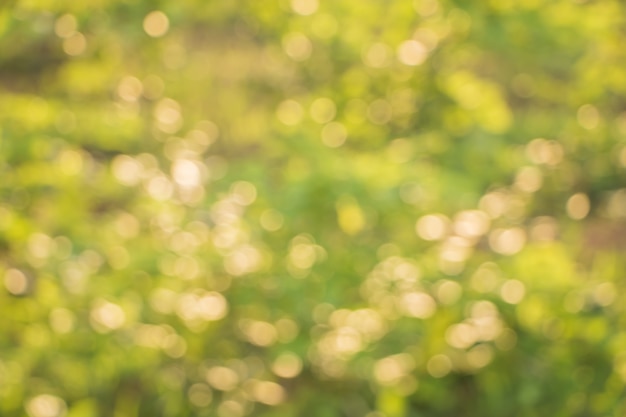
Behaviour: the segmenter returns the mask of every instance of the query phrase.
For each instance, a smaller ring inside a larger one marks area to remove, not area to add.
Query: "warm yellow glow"
[[[531,225],[530,232],[530,238],[535,241],[552,241],[556,239],[558,232],[558,225],[557,221],[553,217],[547,216],[541,216],[534,219]]]
[[[162,98],[156,105],[154,111],[154,117],[157,123],[157,127],[164,132],[172,134],[177,132],[181,128],[183,120],[182,117],[180,104],[175,100],[168,98]]]
[[[363,60],[365,64],[373,68],[382,68],[388,66],[393,55],[393,52],[389,46],[383,43],[378,42],[373,44],[364,52],[363,56]]]
[[[331,148],[335,148],[339,147],[344,144],[347,138],[348,134],[347,130],[344,125],[338,122],[331,122],[324,126],[321,132],[321,138],[323,143],[327,146]]]
[[[382,385],[394,385],[401,381],[406,375],[414,369],[415,363],[412,357],[405,353],[394,355],[378,360],[374,366],[374,375],[377,381]]]
[[[140,226],[139,222],[136,217],[126,212],[121,212],[117,217],[115,221],[115,231],[122,237],[128,239],[135,237],[139,234],[140,230]]]
[[[563,155],[563,148],[557,141],[551,141],[541,138],[537,138],[530,141],[526,147],[526,153],[531,162],[538,164],[556,165],[562,161]]]
[[[300,357],[293,353],[289,352],[285,352],[278,356],[274,361],[271,368],[274,373],[278,376],[284,378],[293,378],[299,375],[302,370],[303,365]]]
[[[490,224],[490,220],[487,214],[480,210],[467,210],[459,213],[455,216],[453,227],[454,231],[460,236],[468,238],[476,238],[482,236],[488,231]]]
[[[134,336],[134,340],[137,345],[152,348],[159,348],[164,346],[164,342],[167,337],[174,332],[170,326],[164,325],[141,324],[135,329]]]
[[[34,233],[29,237],[28,242],[28,248],[31,255],[36,258],[41,259],[45,259],[51,256],[55,246],[54,240],[48,236],[42,233]]]
[[[388,123],[391,119],[393,115],[393,110],[391,104],[387,100],[383,99],[377,99],[372,101],[367,108],[367,118],[373,123],[379,125],[384,125]]]
[[[468,364],[473,368],[482,368],[489,364],[492,360],[494,355],[493,350],[489,345],[484,344],[480,344],[471,349],[467,354],[466,357]]]
[[[597,108],[590,104],[585,104],[578,109],[577,114],[577,119],[579,124],[584,128],[588,130],[592,130],[598,126],[600,121],[600,114]]]
[[[487,194],[482,197],[479,203],[479,207],[485,212],[493,219],[498,218],[505,214],[509,207],[509,197],[505,194],[501,192],[492,192]]]
[[[316,259],[316,255],[315,246],[310,244],[303,243],[299,243],[292,246],[289,253],[289,258],[291,263],[296,267],[302,269],[308,269],[312,267]]]
[[[167,16],[163,12],[159,11],[154,11],[146,15],[143,22],[143,27],[145,31],[149,36],[154,37],[160,37],[166,34],[169,28],[169,20]]]
[[[443,239],[447,234],[450,226],[450,222],[448,218],[442,214],[431,214],[421,217],[416,224],[416,232],[419,237],[425,240],[431,241]]]
[[[143,85],[140,80],[135,77],[131,76],[126,76],[120,80],[117,89],[117,93],[120,98],[128,102],[133,102],[137,101],[143,92]]]
[[[50,312],[49,319],[50,325],[53,331],[59,334],[66,334],[71,332],[74,328],[76,319],[74,313],[67,309],[63,308],[56,308]]]
[[[609,198],[606,208],[606,213],[610,218],[615,219],[622,219],[626,218],[626,188],[622,188],[612,193]]]
[[[104,333],[121,328],[126,322],[126,314],[122,308],[118,305],[104,300],[98,300],[94,305],[90,313],[90,321],[95,330],[101,333]]]
[[[336,105],[331,99],[324,97],[316,99],[312,102],[310,109],[310,114],[312,119],[316,122],[320,124],[324,124],[330,122],[335,118],[336,114]]]
[[[428,50],[424,44],[416,40],[408,40],[401,43],[397,50],[398,58],[403,64],[410,66],[416,66],[421,64],[425,61],[428,56]]]
[[[537,167],[532,166],[528,166],[520,169],[517,174],[515,180],[515,187],[522,191],[529,193],[533,193],[540,189],[543,183],[543,176],[541,172]]]
[[[85,159],[82,153],[78,151],[70,149],[65,149],[58,157],[58,162],[60,166],[60,170],[66,175],[70,176],[77,175],[83,172],[83,170],[85,163]]]
[[[283,48],[286,54],[291,58],[296,61],[304,61],[310,57],[313,49],[313,46],[311,42],[308,37],[303,34],[298,32],[294,32],[287,35],[283,38]]]
[[[337,355],[350,356],[360,351],[364,348],[364,341],[362,336],[355,328],[344,326],[330,332],[326,333],[319,343],[319,348],[322,353],[326,355]]]
[[[245,411],[244,407],[241,402],[233,400],[226,400],[221,402],[217,409],[217,417],[242,417],[245,415]]]
[[[583,193],[576,193],[569,198],[566,205],[566,210],[569,217],[575,220],[581,220],[585,218],[588,214],[590,210],[590,203],[589,199],[587,195]]]
[[[245,181],[237,181],[231,186],[231,190],[235,202],[243,206],[247,206],[251,204],[255,201],[257,196],[257,192],[256,188],[252,183]]]
[[[206,373],[205,377],[208,383],[214,388],[221,391],[230,391],[237,387],[240,381],[238,374],[233,370],[227,367],[221,366],[216,366],[209,369]]]
[[[507,229],[497,229],[492,232],[489,237],[489,243],[491,248],[496,252],[505,255],[512,255],[520,251],[524,246],[526,242],[526,235],[523,229],[517,227]]]
[[[65,416],[67,408],[65,401],[61,398],[50,394],[43,394],[32,398],[27,402],[25,407],[27,412],[30,417],[61,417]]]
[[[275,344],[278,338],[278,334],[276,328],[271,323],[260,321],[245,319],[240,321],[239,326],[242,331],[245,335],[249,342],[255,345],[266,347]]]
[[[286,392],[282,386],[276,383],[268,381],[255,381],[252,390],[253,395],[255,400],[261,403],[274,406],[280,404],[286,400]]]
[[[339,324],[340,325],[346,325],[355,329],[360,333],[367,342],[380,339],[387,332],[387,327],[381,315],[378,311],[367,308],[355,310],[347,314]],[[331,316],[331,320],[333,320],[333,316]]]
[[[63,49],[65,53],[71,56],[76,56],[82,54],[86,49],[87,45],[87,41],[84,35],[76,31],[75,33],[63,40]]]
[[[120,270],[125,268],[129,265],[130,259],[130,255],[127,249],[122,246],[118,245],[107,248],[107,259],[109,264],[113,269]]]
[[[198,407],[206,407],[212,402],[213,396],[211,388],[207,385],[202,383],[197,383],[192,385],[189,389],[187,393],[189,400],[192,404]]]
[[[466,323],[461,323],[450,326],[446,331],[445,336],[447,343],[451,346],[455,348],[461,349],[465,349],[470,347],[477,341],[478,337],[476,329],[472,326]]]
[[[436,13],[439,9],[439,2],[436,0],[414,0],[413,5],[416,12],[422,17],[427,17],[431,16]]]
[[[481,265],[471,277],[470,282],[473,289],[479,292],[483,293],[488,292],[492,290],[496,287],[498,280],[498,268],[494,263],[488,262]]]
[[[71,14],[64,14],[58,18],[55,22],[54,30],[56,35],[61,38],[66,38],[70,37],[75,34],[78,28],[78,24],[76,18]]]
[[[436,294],[437,300],[441,303],[445,305],[451,305],[457,302],[460,298],[462,294],[462,286],[458,283],[454,281],[447,280],[443,280],[438,282],[436,286]]]
[[[176,307],[176,312],[182,319],[191,324],[197,321],[216,321],[225,317],[228,312],[228,304],[225,298],[219,292],[208,292],[198,291],[195,293],[187,293],[180,296]]]
[[[286,125],[290,126],[294,126],[301,122],[304,115],[304,111],[301,105],[297,101],[293,100],[286,100],[281,102],[276,111],[276,115],[279,121]]]
[[[465,261],[469,257],[471,248],[471,242],[461,237],[457,236],[451,236],[446,239],[441,246],[440,257],[443,261],[453,263],[460,263]]]
[[[150,196],[156,200],[161,201],[167,200],[172,196],[174,189],[172,182],[164,175],[157,175],[152,178],[147,182],[146,186],[146,190]]]
[[[150,295],[150,305],[152,309],[160,313],[164,314],[168,314],[172,313],[175,309],[177,301],[177,294],[173,291],[169,289],[163,288],[156,288]]]
[[[130,186],[136,185],[141,181],[142,168],[141,164],[133,158],[127,155],[122,154],[117,156],[112,160],[111,165],[112,172],[116,179],[123,185]]]
[[[507,280],[502,286],[500,290],[500,295],[504,301],[510,304],[517,304],[521,302],[526,292],[525,286],[521,281],[517,280]]]
[[[16,295],[22,295],[26,293],[28,289],[29,285],[28,279],[25,274],[21,271],[17,269],[10,269],[5,272],[4,277],[4,283],[6,288],[11,294]]]
[[[304,16],[308,16],[314,14],[317,10],[319,6],[318,0],[291,0],[291,6],[293,11],[298,14]]]
[[[617,290],[615,286],[612,282],[605,282],[600,284],[594,289],[593,293],[593,297],[596,302],[600,305],[605,307],[611,305],[615,300],[617,296]]]
[[[266,209],[261,215],[260,219],[260,223],[263,228],[268,231],[276,231],[280,229],[283,225],[284,221],[284,217],[279,211],[272,209]]]
[[[349,196],[343,196],[336,202],[337,218],[339,226],[345,233],[352,235],[356,234],[362,230],[366,225],[365,215],[355,199]]]
[[[441,378],[447,375],[452,369],[452,363],[448,356],[441,354],[437,354],[429,359],[426,365],[426,369],[430,375],[436,378]]]
[[[229,274],[236,276],[241,276],[256,271],[260,268],[262,260],[261,254],[257,248],[247,243],[236,248],[227,255],[224,260],[224,267]]]
[[[328,13],[319,13],[313,17],[311,24],[311,29],[314,35],[320,38],[325,39],[329,39],[336,35],[339,27],[339,24],[336,18],[332,14]]]
[[[407,315],[423,319],[430,317],[436,312],[436,302],[430,295],[420,292],[411,292],[406,294],[402,298],[402,303]]]
[[[398,164],[405,163],[411,160],[412,156],[413,158],[414,150],[413,143],[409,140],[403,138],[399,138],[391,141],[388,146],[386,151],[391,161]]]
[[[510,350],[516,346],[517,340],[517,336],[515,332],[510,329],[504,329],[495,341],[495,344],[498,349],[505,351]]]
[[[174,180],[178,185],[184,188],[191,188],[199,186],[202,181],[202,171],[199,163],[195,161],[186,159],[178,159],[172,164],[171,173]]]

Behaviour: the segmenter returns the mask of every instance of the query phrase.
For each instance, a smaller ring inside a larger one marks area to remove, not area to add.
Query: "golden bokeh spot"
[[[161,11],[153,11],[146,15],[143,21],[143,29],[149,36],[154,37],[160,37],[166,34],[169,28],[169,20],[166,14]]]
[[[187,392],[188,397],[190,402],[194,405],[198,407],[206,407],[212,402],[213,396],[211,388],[207,385],[203,383],[198,383],[191,385]]]
[[[192,160],[184,159],[178,159],[172,164],[171,171],[172,177],[175,183],[181,187],[186,188],[193,188],[198,186],[203,182],[202,171],[200,163]]]
[[[303,366],[302,361],[299,356],[293,353],[289,352],[285,352],[280,355],[273,361],[271,369],[278,376],[282,378],[293,378],[297,376],[301,373]]]
[[[4,281],[5,287],[8,292],[14,295],[24,295],[28,291],[29,287],[29,281],[25,274],[21,271],[17,269],[8,269],[4,274]]]
[[[429,17],[434,15],[439,9],[440,5],[438,0],[413,0],[413,6],[416,12],[422,17]]]
[[[311,105],[310,110],[311,118],[316,122],[320,124],[324,124],[330,122],[335,118],[336,114],[336,105],[331,99],[324,97],[316,99]]]
[[[119,97],[123,100],[130,102],[134,102],[138,100],[141,96],[143,92],[143,85],[141,81],[137,78],[132,76],[126,76],[121,79],[118,85],[117,89],[117,93]]]
[[[507,229],[495,229],[489,236],[489,243],[491,248],[497,253],[505,255],[512,255],[522,250],[526,242],[526,234],[524,230],[518,227],[514,227]]]
[[[253,383],[252,392],[253,396],[256,401],[267,405],[274,406],[284,402],[287,398],[287,394],[284,388],[280,385],[274,382],[268,381],[254,381]]]
[[[373,68],[383,68],[389,66],[391,62],[393,55],[393,51],[386,43],[378,42],[371,45],[366,49],[364,51],[362,55],[363,60],[366,65]]]
[[[447,375],[452,369],[452,363],[450,359],[447,355],[441,354],[437,354],[429,359],[426,364],[426,369],[430,375],[436,378],[441,378]]]
[[[94,303],[94,305],[91,310],[89,319],[92,326],[97,332],[106,333],[120,328],[126,324],[127,319],[126,314],[122,308],[118,305],[101,299]]]
[[[263,211],[260,217],[260,223],[263,228],[268,231],[277,231],[283,226],[284,222],[284,217],[282,213],[274,209],[268,209]]]
[[[533,193],[539,190],[543,183],[543,176],[541,172],[537,167],[531,166],[527,166],[520,169],[516,175],[514,184],[516,188],[524,192],[529,193]]]
[[[510,304],[517,304],[522,301],[526,293],[526,289],[524,285],[521,281],[517,280],[507,280],[500,289],[500,295],[504,301]]]
[[[336,148],[342,146],[345,142],[347,138],[348,134],[347,130],[343,124],[338,122],[331,122],[324,126],[321,132],[321,139],[323,144],[331,148]]]
[[[443,239],[449,232],[450,226],[450,221],[444,214],[430,214],[422,217],[416,222],[416,233],[421,238],[428,241],[434,241]]]
[[[410,66],[417,66],[423,63],[427,59],[428,55],[428,48],[422,43],[416,40],[408,40],[401,43],[397,49],[397,53],[399,61],[404,64]]]
[[[67,410],[67,405],[63,399],[54,395],[46,394],[42,394],[32,398],[26,402],[25,407],[26,411],[30,417],[64,417]]]
[[[307,36],[299,32],[294,32],[286,35],[283,39],[283,48],[286,54],[295,61],[303,61],[308,59],[312,55],[313,45]]]
[[[304,111],[301,105],[297,101],[293,100],[285,100],[278,105],[276,112],[276,116],[280,122],[288,126],[294,126],[301,122],[304,115]]]
[[[221,391],[230,391],[236,388],[240,381],[239,375],[233,370],[227,367],[221,366],[216,366],[207,370],[205,377],[207,382],[214,388]]]
[[[559,164],[562,160],[564,153],[562,146],[557,141],[551,141],[541,138],[535,138],[526,145],[525,152],[530,161],[536,164],[544,164],[553,166]]]
[[[581,220],[585,218],[589,214],[590,208],[590,203],[589,199],[587,195],[583,193],[576,193],[570,197],[567,201],[566,205],[566,209],[567,215],[571,218],[575,220]]]
[[[578,122],[584,129],[591,130],[595,128],[599,125],[600,121],[600,114],[597,108],[590,104],[585,104],[578,109],[577,114],[577,118]]]
[[[63,49],[65,53],[71,56],[76,56],[80,55],[86,51],[87,45],[87,41],[84,35],[78,32],[76,32],[64,39],[63,44]]]
[[[300,15],[304,16],[308,16],[314,14],[318,10],[319,4],[318,0],[291,0],[291,7],[294,12]]]
[[[338,200],[336,204],[337,218],[339,226],[346,234],[353,235],[359,233],[366,225],[366,220],[365,215],[355,199],[349,196],[344,196]]]
[[[61,38],[68,38],[75,34],[78,29],[78,24],[77,20],[75,16],[71,14],[64,14],[58,18],[55,22],[54,29],[56,35]]]

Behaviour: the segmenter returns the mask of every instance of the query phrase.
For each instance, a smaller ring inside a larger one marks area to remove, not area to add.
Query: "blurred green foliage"
[[[626,9],[618,0],[361,1],[277,0],[147,2],[18,0],[0,5],[0,317],[0,415],[33,417],[148,416],[290,417],[529,416],[623,416],[626,411],[626,327],[624,271],[626,266]]]

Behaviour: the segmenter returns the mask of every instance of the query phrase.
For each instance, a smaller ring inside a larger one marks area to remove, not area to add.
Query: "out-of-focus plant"
[[[134,416],[448,416],[623,415],[626,366],[623,299],[626,240],[626,135],[623,5],[616,1],[496,1],[469,3],[432,0],[384,2],[255,1],[130,3],[125,1],[61,2],[22,0],[0,9],[0,253],[0,415],[33,417]]]

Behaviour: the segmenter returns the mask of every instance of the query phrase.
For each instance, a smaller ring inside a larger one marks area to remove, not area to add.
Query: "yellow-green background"
[[[16,0],[0,7],[0,415],[37,417],[230,416],[400,417],[407,416],[623,416],[626,411],[626,316],[624,310],[626,250],[626,6],[618,0],[360,1],[293,0],[65,1]],[[418,225],[433,221],[433,214],[445,228],[437,240],[426,240]],[[150,31],[150,16],[156,19],[157,32]]]

